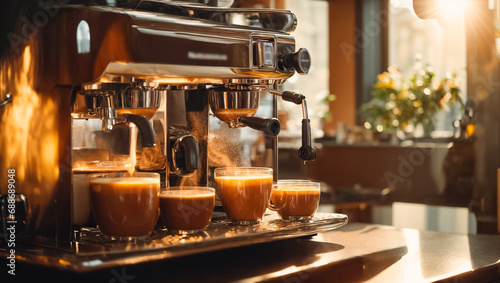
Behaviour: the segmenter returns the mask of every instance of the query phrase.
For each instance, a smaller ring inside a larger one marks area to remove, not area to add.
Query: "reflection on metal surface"
[[[77,50],[78,54],[81,54],[90,53],[90,46],[91,44],[90,39],[91,41],[90,34],[90,29],[88,23],[84,20],[83,20],[78,24],[77,31],[77,37],[76,35],[77,41]]]
[[[194,242],[224,241],[237,238],[247,237],[251,238],[263,234],[270,233],[270,237],[275,237],[275,234],[296,234],[304,233],[309,234],[310,231],[313,234],[337,228],[347,223],[347,216],[340,214],[335,214],[319,213],[309,222],[287,222],[280,219],[278,215],[273,213],[265,216],[263,220],[260,224],[249,226],[235,226],[225,219],[212,222],[205,232],[188,236],[171,234],[167,230],[154,231],[149,240],[134,242],[122,242],[112,241],[103,236],[98,229],[92,229],[86,228],[83,232],[78,243],[88,245],[88,247],[95,246],[103,246],[106,254],[119,254],[128,251],[134,250],[138,251],[143,250],[159,248],[168,248],[174,245],[196,243]],[[80,250],[79,255],[83,255],[102,254],[102,249],[97,251],[89,249],[87,250]]]
[[[38,208],[38,211],[29,211],[31,217],[36,218],[43,214],[51,201],[54,188],[58,182],[60,173],[58,149],[59,139],[58,128],[58,102],[51,97],[47,97],[35,91],[34,80],[35,67],[32,58],[36,56],[32,48],[26,47],[23,52],[19,52],[18,56],[13,56],[0,64],[0,93],[11,92],[17,95],[13,101],[0,112],[0,123],[1,127],[0,138],[0,180],[7,180],[8,169],[15,169],[16,190],[20,193],[22,188],[33,188],[23,192],[31,203],[30,205]],[[7,194],[7,186],[2,186],[0,190],[2,194]]]
[[[155,230],[148,240],[133,242],[126,242],[112,241],[102,235],[98,229],[92,228],[84,228],[80,231],[79,240],[64,244],[59,243],[56,250],[54,243],[47,241],[43,243],[37,243],[38,248],[45,246],[40,254],[31,246],[24,247],[24,252],[20,250],[15,254],[25,258],[21,261],[33,264],[61,268],[61,260],[65,262],[64,268],[79,271],[87,271],[134,263],[147,262],[161,259],[172,258],[204,252],[224,249],[237,246],[243,246],[311,235],[335,229],[347,224],[348,218],[345,214],[327,213],[319,213],[309,222],[285,222],[275,213],[265,215],[260,224],[249,226],[234,226],[226,219],[214,220],[204,232],[192,235],[179,235],[171,234],[165,230]]]
[[[82,241],[71,243],[72,221],[72,194],[77,186],[72,180],[72,175],[83,169],[90,170],[88,161],[102,146],[75,146],[76,135],[82,134],[78,120],[100,120],[99,135],[107,135],[111,130],[116,131],[132,122],[140,128],[142,149],[137,149],[139,170],[160,171],[166,184],[207,184],[209,175],[208,150],[208,90],[213,87],[230,87],[236,91],[257,83],[276,87],[295,74],[295,69],[279,64],[285,55],[295,53],[295,40],[292,34],[297,20],[292,12],[277,10],[222,10],[186,7],[155,1],[134,1],[138,5],[128,6],[131,1],[107,1],[122,7],[110,7],[102,1],[77,0],[70,3],[53,3],[57,11],[47,23],[40,26],[22,43],[27,46],[24,52],[18,51],[16,45],[8,49],[0,62],[0,94],[13,93],[17,97],[0,111],[0,180],[6,179],[7,170],[16,170],[16,189],[28,198],[30,222],[28,237],[20,242],[32,244],[31,238],[46,238],[35,243],[58,248],[66,243],[69,256],[95,250],[99,255],[121,251],[117,247]],[[200,148],[200,167],[191,176],[181,180],[169,172],[168,150],[171,125],[186,131],[195,136]],[[292,237],[296,227],[285,228],[271,224],[264,229],[264,224],[256,231],[249,228],[223,231],[224,235],[234,233],[234,239],[243,232],[254,234],[280,233],[288,231],[284,237]],[[124,138],[119,134],[111,147],[119,155],[134,156]],[[167,90],[185,98],[181,108],[168,111]],[[257,53],[264,57],[254,59],[255,40],[273,48],[273,53]],[[99,171],[109,171],[109,154],[97,157]],[[32,262],[49,265],[53,257],[26,255]],[[13,33],[25,30],[24,19],[13,24]],[[74,258],[61,256],[55,251],[57,261],[54,265],[61,266],[59,259],[73,262]],[[144,247],[126,246],[122,251],[142,251]],[[84,140],[97,139],[88,130]],[[174,123],[179,116],[186,119],[181,125]],[[132,118],[131,114],[141,116],[144,123]],[[165,110],[159,115],[154,112],[162,105]],[[94,267],[95,260],[84,263]],[[299,234],[311,233],[299,228]],[[150,261],[150,256],[146,258],[133,261]],[[83,236],[95,235],[89,230]],[[5,194],[5,188],[0,186],[0,193]],[[169,243],[177,239],[163,239]],[[127,121],[118,121],[124,115]],[[144,120],[153,118],[152,124]],[[156,140],[159,146],[152,149]],[[267,241],[259,238],[253,242]]]

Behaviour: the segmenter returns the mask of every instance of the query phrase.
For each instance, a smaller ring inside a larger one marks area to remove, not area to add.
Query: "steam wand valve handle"
[[[283,100],[299,105],[305,100],[305,96],[302,94],[290,91],[284,91],[280,93],[280,94]]]
[[[156,139],[155,135],[154,130],[148,120],[144,116],[131,114],[124,114],[123,116],[126,120],[127,122],[131,122],[135,124],[139,130],[139,131],[141,135],[141,143],[142,147],[155,147],[156,145]]]
[[[248,117],[239,117],[237,121],[251,128],[264,132],[266,135],[271,136],[277,136],[279,133],[281,128],[279,120],[275,118]]]

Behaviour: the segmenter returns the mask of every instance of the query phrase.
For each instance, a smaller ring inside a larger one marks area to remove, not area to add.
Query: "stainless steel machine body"
[[[0,97],[3,102],[0,111],[0,180],[4,183],[14,178],[16,198],[21,195],[26,199],[26,219],[19,218],[23,223],[22,230],[30,236],[39,236],[57,240],[71,240],[74,218],[72,195],[74,191],[75,157],[72,142],[75,132],[72,126],[76,120],[85,121],[96,119],[102,123],[102,132],[110,132],[121,125],[137,124],[139,133],[136,170],[161,172],[165,183],[179,184],[186,183],[207,184],[209,176],[208,146],[209,126],[209,94],[219,91],[260,93],[262,89],[282,95],[276,88],[296,72],[307,73],[310,63],[309,53],[295,52],[295,40],[291,34],[296,24],[296,19],[292,12],[281,10],[257,9],[252,10],[228,9],[162,1],[123,1],[120,6],[98,5],[83,1],[71,1],[70,3],[43,7],[23,17],[36,20],[45,15],[47,20],[39,25],[35,22],[31,34],[9,49],[2,59]],[[246,122],[256,128],[265,128],[275,135],[280,129],[275,120],[263,120]],[[1,185],[2,200],[6,205],[13,194]],[[13,32],[19,34],[31,27],[21,20]],[[2,219],[4,226],[10,219],[6,209]],[[303,96],[294,102],[304,100]]]

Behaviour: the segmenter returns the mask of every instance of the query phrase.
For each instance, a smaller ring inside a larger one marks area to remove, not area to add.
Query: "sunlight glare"
[[[442,16],[447,18],[452,17],[456,17],[462,15],[464,12],[468,3],[468,0],[438,0],[439,7],[440,13]]]

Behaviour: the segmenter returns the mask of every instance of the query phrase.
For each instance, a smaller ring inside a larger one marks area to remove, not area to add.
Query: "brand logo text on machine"
[[[227,54],[206,53],[199,52],[195,52],[189,51],[188,54],[188,58],[191,59],[217,61],[226,61],[229,59],[228,58]]]

